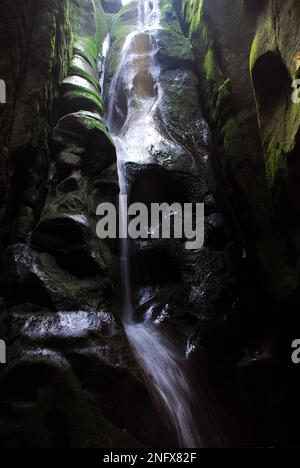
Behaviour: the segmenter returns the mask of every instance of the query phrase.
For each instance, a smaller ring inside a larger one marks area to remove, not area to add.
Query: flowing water
[[[160,97],[159,68],[155,62],[156,47],[155,32],[160,26],[160,15],[159,0],[138,0],[138,13],[136,26],[126,39],[120,54],[120,59],[109,89],[106,122],[114,138],[117,150],[120,191],[121,195],[126,195],[126,161],[147,162],[150,157],[149,148],[160,143],[161,137],[155,123],[155,113]],[[122,231],[124,234],[121,239],[120,268],[122,299],[122,318],[126,332],[136,358],[147,382],[154,401],[164,412],[169,424],[176,432],[179,446],[186,448],[195,448],[204,446],[196,427],[194,402],[196,398],[192,393],[192,385],[189,379],[185,361],[168,337],[162,335],[148,319],[141,324],[135,316],[135,309],[131,296],[130,261],[129,244],[125,234],[127,230],[127,214],[126,199],[121,197],[120,203]]]

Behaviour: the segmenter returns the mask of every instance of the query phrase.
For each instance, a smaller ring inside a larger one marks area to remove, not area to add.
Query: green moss
[[[133,26],[136,22],[137,18],[137,2],[132,2],[122,8],[118,14],[114,15],[112,23],[112,27],[111,31],[112,41],[118,41],[122,40],[123,42],[126,37],[131,31]]]
[[[97,112],[102,116],[104,112],[104,107],[102,99],[87,91],[81,90],[74,90],[68,92],[63,95],[62,100],[62,107],[65,114],[75,113],[81,111],[86,111]]]
[[[260,34],[258,31],[255,36],[251,47],[249,63],[250,70],[252,71],[258,54],[259,46]]]
[[[105,123],[99,114],[85,111],[81,111],[76,113],[70,114],[60,119],[57,126],[54,130],[54,139],[68,147],[70,143],[76,145],[76,141],[82,141],[85,145],[90,146],[92,142],[97,150],[107,150],[108,153],[115,155],[115,147],[111,136],[108,131]],[[91,136],[93,137],[93,141],[90,140]]]
[[[93,36],[85,36],[87,37],[82,37],[78,38],[74,46],[74,53],[81,56],[88,61],[93,68],[95,68],[98,55],[98,52],[95,39]]]
[[[98,88],[99,84],[99,80],[98,80],[96,72],[84,58],[78,55],[74,55],[74,56],[71,62],[70,69],[70,75],[80,76],[81,77],[87,80],[97,88]]]
[[[262,51],[269,50],[277,50],[277,43],[276,33],[274,30],[273,21],[271,17],[267,16],[264,21],[259,24],[258,28],[252,43],[249,59],[249,63],[250,71],[252,71],[256,61]]]
[[[72,27],[77,39],[84,40],[89,37],[90,42],[87,46],[94,48],[88,52],[95,58],[94,50],[96,49],[98,55],[101,50],[104,39],[109,31],[110,15],[104,12],[101,1],[97,0],[80,0],[80,2],[71,2],[70,12],[70,16]]]
[[[188,30],[190,38],[198,34],[202,26],[203,1],[204,0],[182,0],[182,11],[181,13],[185,20]]]
[[[136,24],[137,16],[137,2],[132,2],[122,8],[118,14],[112,15],[111,30],[110,32],[111,36],[111,46],[107,66],[107,73],[112,77],[119,63],[119,52],[121,49],[127,36],[132,30],[133,26]]]
[[[159,51],[160,61],[168,63],[173,67],[178,63],[181,64],[184,62],[194,62],[194,57],[191,50],[189,39],[184,37],[182,30],[173,6],[170,0],[160,0],[161,14],[162,12],[160,21],[161,27],[156,36],[157,43]]]
[[[212,49],[209,49],[207,52],[203,65],[205,73],[206,78],[208,81],[212,81],[214,78],[214,57]]]
[[[219,88],[219,90],[218,90],[220,94],[229,93],[231,92],[231,81],[229,78],[225,80]]]
[[[213,119],[219,128],[223,126],[228,118],[233,114],[233,104],[231,86],[231,80],[227,78],[217,89],[216,85],[217,92],[216,93],[215,103],[213,107]]]
[[[96,41],[98,52],[99,54],[101,51],[103,42],[109,31],[111,19],[109,15],[105,13],[102,7],[101,1],[96,1],[94,0],[95,4],[95,8],[96,30]]]
[[[281,152],[276,149],[271,145],[270,144],[266,150],[266,163],[267,177],[270,188],[271,187],[275,186],[274,185],[279,164],[279,160],[281,155]]]
[[[77,76],[70,76],[63,80],[61,87],[63,92],[74,91],[82,91],[87,92],[94,96],[96,99],[99,98],[99,93],[98,89],[95,88],[95,86],[85,79]]]

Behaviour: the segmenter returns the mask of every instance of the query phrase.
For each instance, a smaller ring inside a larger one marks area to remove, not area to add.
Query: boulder
[[[89,81],[97,88],[99,85],[99,81],[95,68],[92,67],[86,59],[79,55],[74,55],[71,62],[70,67],[69,75],[72,76],[78,76],[83,78]]]
[[[0,447],[53,448],[104,448],[111,444],[115,447],[132,448],[147,446],[159,446],[162,440],[168,445],[163,426],[158,415],[154,413],[151,401],[134,362],[123,328],[113,318],[109,310],[101,309],[90,312],[76,311],[63,311],[54,314],[42,308],[20,306],[10,310],[9,314],[1,322],[6,324],[6,335],[11,344],[8,350],[9,364],[3,367],[0,376],[0,433]],[[8,416],[6,406],[11,409]]]
[[[190,42],[188,38],[183,35],[180,24],[172,4],[169,2],[164,2],[162,9],[161,28],[156,33],[156,38],[158,49],[158,59],[162,68],[164,69],[181,68],[193,68],[194,58]]]
[[[52,235],[49,235],[49,244],[48,251],[52,251],[53,254],[30,249],[21,244],[10,246],[5,255],[5,264],[7,275],[6,281],[7,289],[6,294],[11,303],[32,303],[58,311],[63,310],[69,311],[74,310],[91,311],[101,309],[107,305],[107,299],[111,289],[111,281],[108,267],[100,256],[98,247],[98,259],[92,256],[96,254],[86,246],[82,247],[65,242],[57,247],[50,244]]]
[[[96,69],[96,65],[98,54],[96,47],[95,41],[91,38],[87,37],[80,37],[76,42],[74,46],[74,54],[80,56],[84,59],[90,64],[93,69]]]
[[[87,90],[81,89],[76,90],[74,89],[63,94],[61,98],[60,105],[60,117],[68,114],[75,113],[81,111],[87,111],[103,115],[104,111],[104,107],[103,102],[100,96],[96,96],[94,93]]]
[[[73,91],[83,91],[88,92],[92,94],[97,98],[99,98],[99,92],[97,88],[86,79],[81,77],[82,76],[69,76],[63,80],[61,87],[63,94],[64,92]]]

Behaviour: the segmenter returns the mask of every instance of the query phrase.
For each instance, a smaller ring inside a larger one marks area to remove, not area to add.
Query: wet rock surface
[[[146,310],[153,310],[153,320],[162,327],[174,327],[182,336],[183,342],[187,343],[197,339],[218,326],[226,320],[236,299],[236,293],[238,285],[237,274],[241,260],[241,251],[234,241],[208,186],[210,168],[208,162],[211,157],[211,141],[210,132],[201,112],[197,77],[195,73],[195,64],[189,41],[184,38],[177,16],[167,6],[162,8],[162,30],[154,34],[157,45],[156,59],[161,68],[159,80],[161,91],[155,118],[161,137],[149,150],[149,159],[147,163],[126,162],[127,189],[130,203],[142,202],[150,209],[152,203],[205,203],[205,246],[199,250],[187,250],[184,242],[177,239],[151,239],[131,242],[133,278],[137,303],[141,300],[140,290],[148,290],[147,308],[142,300],[140,314],[141,318]],[[176,43],[181,43],[181,47],[176,47]],[[165,59],[166,53],[170,60]]]
[[[3,414],[0,427],[1,439],[1,447],[38,448],[74,448],[141,447],[149,444],[158,446],[166,436],[160,429],[161,423],[152,412],[148,394],[141,382],[122,329],[115,321],[110,313],[104,310],[97,312],[67,312],[53,313],[28,306],[26,312],[20,306],[9,311],[9,315],[2,316],[7,340],[13,343],[9,349],[9,363],[1,373],[0,379],[1,383],[0,397]]]
[[[18,185],[22,177],[27,180],[12,195],[25,201],[16,214],[8,213],[14,225],[1,252],[1,338],[4,334],[8,347],[8,364],[0,370],[0,447],[53,448],[80,448],[158,446],[171,443],[163,423],[156,413],[131,352],[124,330],[119,320],[115,305],[115,267],[116,247],[114,242],[102,243],[96,236],[96,209],[99,203],[109,201],[115,204],[119,191],[116,167],[116,150],[102,118],[104,109],[98,79],[97,62],[103,40],[107,32],[106,17],[101,6],[89,0],[80,3],[74,0],[69,11],[65,2],[38,2],[37,11],[45,14],[49,10],[48,22],[57,22],[57,45],[54,55],[62,69],[51,72],[57,87],[45,92],[44,112],[45,128],[40,126],[41,133],[33,133],[35,153],[30,145],[19,153],[18,157],[26,158],[26,164],[19,167]],[[40,47],[50,47],[51,39],[49,26],[44,17],[38,16]],[[15,127],[24,119],[29,130],[31,114],[35,112],[32,94],[26,98],[31,107],[21,110],[14,122]],[[71,29],[77,36],[70,66],[67,51],[71,52]],[[23,129],[15,129],[13,146],[23,137]],[[30,81],[36,90],[45,83]],[[58,89],[58,80],[61,84],[54,104],[51,98]],[[52,61],[47,66],[47,79],[52,66]],[[40,56],[40,48],[32,52]],[[109,2],[115,8],[117,2]]]

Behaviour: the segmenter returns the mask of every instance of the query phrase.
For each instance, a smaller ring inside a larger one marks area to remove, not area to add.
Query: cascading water
[[[160,11],[159,0],[138,0],[138,17],[136,27],[126,38],[120,56],[120,61],[109,88],[106,122],[114,138],[117,150],[120,191],[121,195],[127,195],[126,180],[126,161],[146,162],[150,157],[149,148],[161,141],[161,136],[156,127],[155,113],[160,97],[159,68],[155,62],[156,47],[155,30],[160,29]],[[170,340],[159,332],[149,320],[139,323],[135,315],[135,310],[131,297],[130,263],[129,244],[126,237],[128,220],[126,201],[125,197],[120,197],[121,223],[121,234],[120,270],[122,297],[122,318],[126,332],[136,358],[143,372],[153,398],[157,405],[163,408],[170,425],[176,431],[180,447],[195,448],[203,446],[197,427],[192,386],[185,369],[185,359],[179,354]]]

